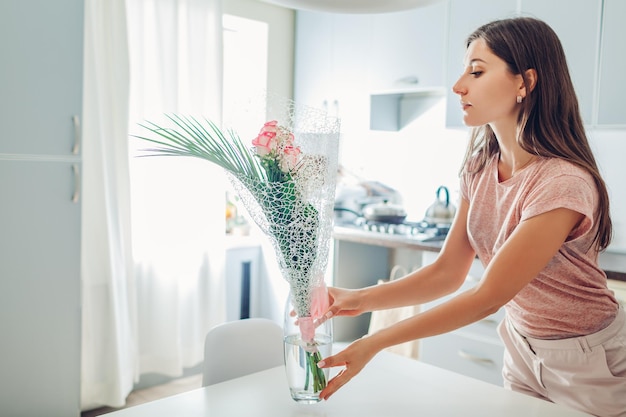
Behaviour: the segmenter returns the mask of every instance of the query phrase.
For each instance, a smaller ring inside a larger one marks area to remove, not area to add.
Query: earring
[[[522,103],[523,99],[524,98],[520,95],[518,95],[516,99],[517,103],[520,104]]]

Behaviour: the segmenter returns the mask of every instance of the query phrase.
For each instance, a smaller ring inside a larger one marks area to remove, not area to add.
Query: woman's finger
[[[330,380],[325,388],[320,392],[319,396],[322,400],[326,400],[344,385],[352,379],[352,377],[348,375],[347,369],[342,369],[336,376]]]

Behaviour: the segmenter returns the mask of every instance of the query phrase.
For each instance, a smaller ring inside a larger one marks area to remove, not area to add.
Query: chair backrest
[[[205,345],[202,386],[206,386],[281,365],[284,363],[283,330],[279,325],[271,320],[263,318],[249,318],[224,323],[214,327],[206,334]]]

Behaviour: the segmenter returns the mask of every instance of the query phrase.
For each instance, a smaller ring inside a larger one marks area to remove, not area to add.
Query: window
[[[226,14],[223,17],[224,36],[223,93],[223,115],[225,121],[237,120],[241,110],[241,106],[254,94],[258,95],[267,90],[268,66],[268,23]],[[249,121],[256,131],[259,127],[257,121]],[[248,129],[238,127],[240,134]]]

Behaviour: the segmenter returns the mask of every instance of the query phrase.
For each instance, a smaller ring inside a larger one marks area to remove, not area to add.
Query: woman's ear
[[[537,72],[536,70],[531,68],[525,71],[525,77],[528,83],[531,92],[535,87],[537,82]],[[526,93],[525,88],[524,86],[523,88],[523,92]],[[525,93],[524,96],[526,95]]]

